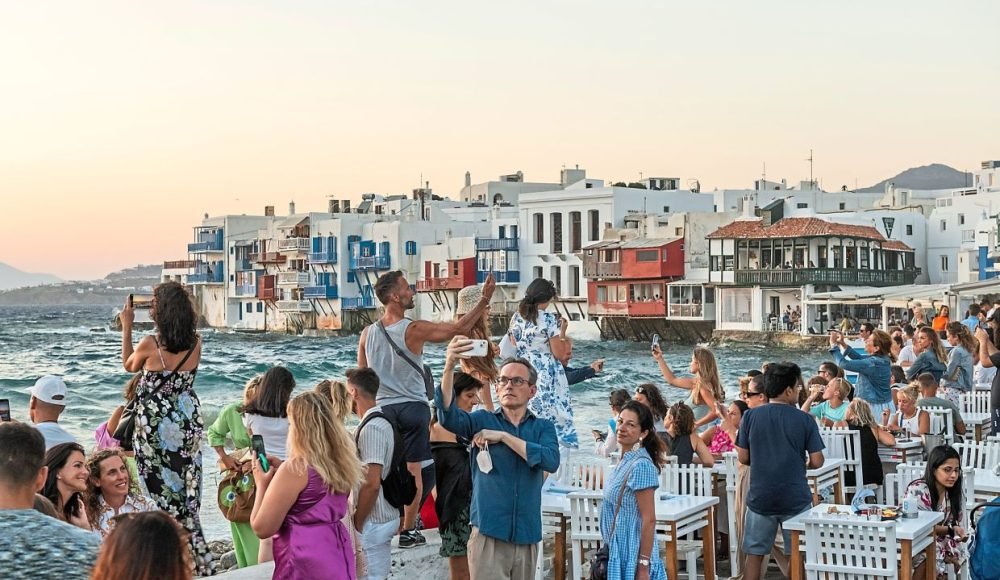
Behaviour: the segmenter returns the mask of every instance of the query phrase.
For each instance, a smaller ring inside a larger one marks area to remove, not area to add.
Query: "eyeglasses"
[[[749,398],[761,395],[764,393],[760,392],[747,391],[745,395],[746,398]]]
[[[497,379],[497,383],[502,386],[509,384],[518,387],[528,384],[528,380],[520,377],[509,377],[501,376]]]

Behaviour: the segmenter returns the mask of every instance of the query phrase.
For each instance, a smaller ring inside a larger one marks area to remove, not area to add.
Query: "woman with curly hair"
[[[106,538],[112,530],[116,521],[116,517],[122,514],[144,512],[158,509],[154,502],[140,493],[132,479],[122,451],[113,448],[98,451],[87,458],[87,468],[90,476],[87,482],[86,502],[87,512],[91,527],[100,533],[102,538]]]
[[[716,424],[719,417],[716,407],[717,402],[725,402],[725,393],[720,378],[714,353],[706,347],[696,347],[693,352],[689,368],[689,371],[694,377],[677,377],[666,362],[659,344],[652,347],[652,355],[665,379],[670,385],[690,391],[690,395],[685,401],[695,415],[695,430],[700,431]]]
[[[468,334],[468,339],[487,340],[487,355],[480,357],[464,357],[460,359],[461,370],[481,383],[482,387],[478,393],[483,408],[493,412],[495,409],[492,395],[493,387],[499,374],[495,361],[499,354],[499,348],[490,341],[489,323],[490,307],[489,304]],[[475,308],[482,296],[482,287],[474,285],[463,288],[457,296],[456,320],[460,320]]]
[[[665,437],[667,429],[664,423],[667,413],[669,407],[658,387],[650,382],[638,385],[633,395],[633,399],[649,408],[654,420],[654,432],[669,445],[669,443]]]
[[[189,532],[189,540],[198,575],[210,575],[214,570],[212,556],[204,537],[199,517],[201,503],[203,420],[199,400],[194,391],[194,383],[201,357],[202,346],[197,331],[197,314],[187,290],[178,282],[167,282],[156,286],[151,304],[150,315],[155,325],[155,332],[144,337],[134,346],[132,336],[134,312],[131,302],[127,300],[120,315],[122,326],[122,364],[126,371],[143,373],[136,388],[135,425],[133,444],[139,473],[150,495],[162,510],[168,513]]]

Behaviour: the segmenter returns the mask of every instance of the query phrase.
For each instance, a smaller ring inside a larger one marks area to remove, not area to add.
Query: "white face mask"
[[[492,460],[489,451],[487,442],[477,455],[477,463],[479,468],[482,473],[487,474],[491,472],[493,468]]]

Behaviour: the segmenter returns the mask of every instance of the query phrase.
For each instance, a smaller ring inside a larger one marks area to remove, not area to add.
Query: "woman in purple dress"
[[[253,461],[253,472],[256,484],[256,493],[250,523],[259,538],[273,537],[274,578],[289,579],[310,578],[355,579],[355,558],[348,530],[341,522],[348,510],[348,495],[362,477],[362,466],[356,454],[354,442],[341,421],[335,415],[331,400],[312,390],[296,396],[288,403],[288,459],[283,462],[268,455],[269,469],[265,472],[259,459]]]

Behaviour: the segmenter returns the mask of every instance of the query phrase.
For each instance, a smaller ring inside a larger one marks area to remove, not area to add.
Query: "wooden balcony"
[[[797,269],[752,270],[746,269],[735,270],[734,283],[740,286],[770,286],[789,287],[810,284],[883,287],[913,284],[920,272],[918,268],[903,270],[869,270],[826,268],[801,268]]]
[[[584,270],[583,274],[585,278],[622,278],[622,268],[620,262],[601,262],[585,259],[583,266]]]
[[[262,264],[283,264],[287,262],[287,256],[284,255],[277,252],[267,252],[263,253],[250,255],[250,260],[255,263]]]

